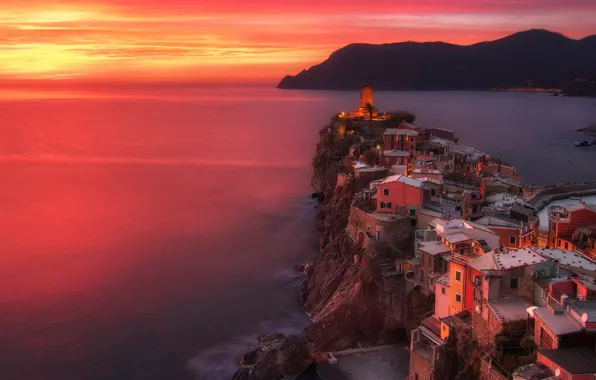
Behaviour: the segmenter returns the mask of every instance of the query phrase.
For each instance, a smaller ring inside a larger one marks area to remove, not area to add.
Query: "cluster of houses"
[[[338,115],[337,122],[357,121],[367,128],[360,136],[360,143],[377,151],[380,160],[373,164],[364,162],[364,152],[354,159],[353,172],[338,174],[338,187],[351,177],[361,178],[362,189],[354,196],[347,232],[365,247],[378,242],[389,242],[400,251],[393,274],[404,276],[409,287],[418,287],[426,295],[434,295],[434,309],[411,334],[409,380],[435,379],[443,368],[444,348],[454,329],[468,327],[482,351],[481,379],[596,379],[596,205],[581,203],[549,208],[548,233],[538,232],[540,222],[535,209],[523,199],[522,178],[514,167],[473,148],[461,145],[452,131],[417,127],[413,122],[403,121],[398,125],[386,126],[388,118],[378,113],[367,119],[366,112],[372,110],[372,90],[365,86],[361,95],[361,107],[353,113]],[[514,371],[501,365],[495,352],[499,336],[511,333],[534,340],[535,357]]]

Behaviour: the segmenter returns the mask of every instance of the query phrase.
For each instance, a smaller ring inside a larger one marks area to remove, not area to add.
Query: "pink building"
[[[411,214],[416,210],[421,209],[424,199],[424,182],[401,175],[395,175],[386,178],[376,185],[377,192],[373,197],[376,201],[376,211],[383,213],[403,213],[407,208]]]

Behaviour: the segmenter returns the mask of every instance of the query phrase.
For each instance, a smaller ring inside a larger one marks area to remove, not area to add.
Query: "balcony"
[[[453,252],[451,252],[451,261],[464,266],[468,264],[467,263],[473,259],[474,258],[465,254],[461,254]]]

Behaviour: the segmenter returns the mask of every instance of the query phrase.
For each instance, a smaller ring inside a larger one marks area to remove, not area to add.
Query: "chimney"
[[[568,298],[569,298],[566,294],[562,294],[560,297],[560,302],[563,309],[564,310],[566,310],[568,302]]]

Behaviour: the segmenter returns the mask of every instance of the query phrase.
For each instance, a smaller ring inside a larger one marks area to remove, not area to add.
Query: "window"
[[[387,208],[391,209],[392,207],[391,202],[387,202],[386,204],[386,208]]]
[[[446,288],[444,287],[441,288],[441,292],[444,296],[446,293]]]
[[[455,297],[456,302],[461,303],[461,294],[456,294]]]
[[[552,239],[552,243],[554,246],[555,242],[555,237],[553,237]]]
[[[514,236],[510,236],[509,241],[510,244],[513,245],[516,243],[516,237]]]
[[[517,289],[518,287],[518,279],[516,278],[514,279],[510,279],[510,288],[513,289]]]
[[[436,194],[436,190],[434,189],[431,190],[431,195],[434,196],[438,195]]]
[[[383,189],[383,193],[386,197],[387,196],[390,194],[390,190],[388,189]]]
[[[461,277],[462,273],[459,271],[455,271],[455,277],[456,281],[462,282],[461,281]]]
[[[556,224],[554,223],[552,223],[552,230],[555,231],[556,229]]]
[[[380,208],[385,208],[385,202],[380,202]]]
[[[547,300],[548,298],[548,291],[546,289],[542,288],[541,289],[541,297],[543,300]]]
[[[568,247],[568,242],[565,242],[564,245],[564,247],[567,251]]]

